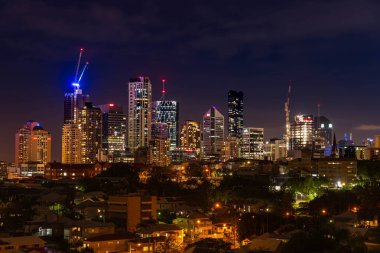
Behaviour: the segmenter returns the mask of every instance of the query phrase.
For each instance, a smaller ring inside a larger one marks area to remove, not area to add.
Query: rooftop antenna
[[[165,86],[166,80],[164,79],[162,79],[162,101],[166,100],[165,99],[165,92],[166,94]]]

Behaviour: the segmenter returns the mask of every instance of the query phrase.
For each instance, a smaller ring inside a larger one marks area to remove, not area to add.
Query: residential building
[[[129,100],[128,117],[128,147],[132,152],[136,151],[140,147],[148,147],[151,138],[152,102],[152,87],[150,81],[148,77],[139,77],[130,79],[128,90],[129,90],[128,96]]]
[[[0,240],[0,252],[32,252],[41,252],[37,250],[41,250],[46,244],[46,242],[40,238],[36,236],[20,236],[16,237],[1,237]]]
[[[49,163],[45,166],[45,170],[44,175],[47,179],[57,180],[62,179],[75,179],[90,178],[95,176],[106,170],[111,166],[107,163],[101,163],[83,164],[79,163],[75,164],[67,164],[55,162],[53,163]]]
[[[138,194],[129,194],[127,195],[113,196],[109,196],[108,203],[108,213],[109,217],[113,217],[121,219],[126,225],[128,231],[133,232],[136,230],[138,224],[144,221],[147,221],[151,219],[157,220],[157,196],[145,196]]]
[[[82,162],[82,146],[81,148],[82,140],[82,134],[78,124],[76,123],[66,123],[63,125],[62,132],[62,163],[67,164],[78,164]]]
[[[243,117],[244,108],[243,99],[243,92],[239,91],[230,90],[228,93],[228,136],[230,137],[241,138],[243,131],[243,122],[244,124]]]
[[[195,121],[190,120],[186,120],[184,124],[183,124],[181,128],[180,147],[182,148],[189,149],[193,149],[198,155],[200,154],[201,140],[201,133],[199,123]]]
[[[44,164],[50,162],[51,158],[51,134],[47,131],[43,129],[40,123],[31,120],[26,122],[24,126],[18,130],[15,136],[15,164],[21,164],[31,162],[36,162]]]
[[[100,160],[97,158],[100,156],[102,135],[102,114],[100,108],[93,106],[91,102],[87,102],[83,108],[79,110],[78,117],[78,121],[81,133],[81,163],[94,163]]]

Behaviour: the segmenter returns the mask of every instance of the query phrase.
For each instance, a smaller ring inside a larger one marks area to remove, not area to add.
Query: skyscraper
[[[333,125],[331,121],[327,118],[324,116],[314,117],[314,122],[315,136],[320,142],[315,144],[317,145],[315,146],[319,146],[323,148],[332,145],[333,139]]]
[[[264,130],[265,129],[261,128],[248,127],[243,129],[242,139],[241,144],[241,157],[242,157],[246,159],[251,159],[262,160],[264,157],[264,152],[263,148],[264,144]]]
[[[76,123],[66,123],[63,125],[62,132],[62,163],[67,164],[78,164],[82,163],[81,149],[82,135],[81,131],[78,124]]]
[[[36,162],[45,164],[51,161],[51,134],[47,131],[43,129],[41,125],[37,122],[31,120],[26,122],[24,126],[17,131],[15,138],[15,163],[20,164],[32,162]]]
[[[313,115],[309,115],[297,114],[294,121],[291,125],[290,128],[290,149],[292,150],[307,149],[311,149],[313,145],[314,129],[314,120]]]
[[[168,127],[170,146],[170,150],[172,150],[176,148],[178,144],[178,124],[179,106],[177,101],[167,100],[164,100],[160,101],[155,101],[153,107],[153,121],[156,123],[166,123]]]
[[[231,137],[241,138],[241,137],[243,130],[243,92],[239,91],[230,90],[228,93],[228,136]]]
[[[128,95],[129,99],[128,118],[128,148],[133,152],[140,147],[148,147],[151,136],[151,117],[152,112],[151,107],[152,89],[150,81],[148,77],[139,77],[130,79],[129,86],[129,91]]]
[[[82,90],[78,87],[74,88],[74,92],[72,93],[67,93],[65,94],[64,103],[64,123],[76,122],[77,118],[77,115],[78,111],[84,107],[85,103],[90,101],[90,96],[88,95],[84,95],[82,94]]]
[[[123,112],[123,109],[121,105],[114,104],[110,104],[100,105],[99,107],[102,112],[102,151],[108,156],[112,156],[114,152],[118,153],[126,151],[126,133],[127,135],[126,122],[127,124],[126,116]]]
[[[201,154],[203,159],[207,159],[207,157],[219,157],[222,153],[224,145],[224,117],[215,107],[211,107],[203,116],[202,124],[201,141]]]
[[[95,163],[98,159],[100,152],[101,148],[102,126],[102,114],[100,108],[92,106],[92,103],[86,103],[84,107],[79,111],[78,116],[78,122],[80,127],[81,133],[81,157],[82,163]]]
[[[200,132],[200,127],[198,122],[190,120],[186,120],[184,124],[182,125],[181,130],[180,144],[181,148],[193,149],[198,155],[200,152],[201,141],[200,136],[201,136]]]

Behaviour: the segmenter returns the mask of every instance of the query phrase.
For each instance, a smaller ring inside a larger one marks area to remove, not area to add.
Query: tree
[[[169,238],[170,239],[165,240],[165,242],[161,244],[158,245],[155,252],[160,253],[179,253],[183,252],[182,247],[178,242],[173,239]]]

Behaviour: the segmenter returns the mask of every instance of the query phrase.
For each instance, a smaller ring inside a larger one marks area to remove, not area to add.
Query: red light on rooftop
[[[167,81],[164,79],[162,79],[162,82],[165,83]]]
[[[83,51],[85,49],[81,48],[80,47],[80,51]]]
[[[113,107],[115,105],[112,103],[108,105],[111,107]]]

